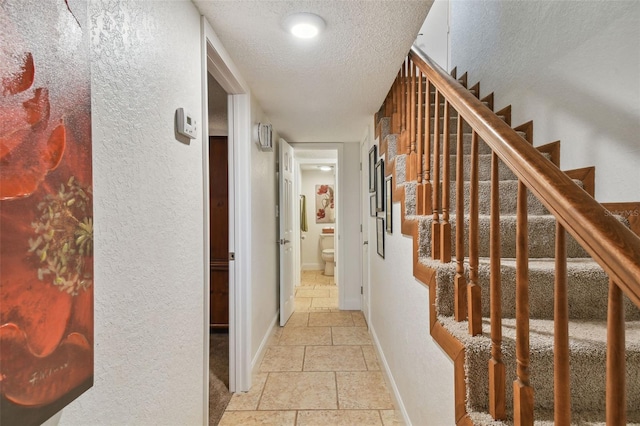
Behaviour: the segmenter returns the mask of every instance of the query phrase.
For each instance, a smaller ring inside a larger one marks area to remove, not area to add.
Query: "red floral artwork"
[[[0,42],[0,53],[3,65],[0,69],[0,387],[0,424],[39,425],[91,386],[93,382],[93,214],[89,73],[87,45],[80,43],[74,47],[69,62],[63,64],[57,54],[36,54],[36,52],[56,52],[56,37],[36,37],[30,32],[24,35],[19,29],[41,26],[44,31],[65,21],[76,32],[78,24],[66,1],[46,3],[52,9],[51,22],[32,22],[31,13],[17,0],[7,0],[0,11],[0,24],[9,36]]]
[[[322,185],[316,185],[316,223],[332,223],[335,221],[334,202],[334,192],[333,185],[326,184]]]

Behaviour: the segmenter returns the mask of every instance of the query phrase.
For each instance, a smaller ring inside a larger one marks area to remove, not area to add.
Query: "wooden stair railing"
[[[610,277],[609,308],[607,332],[606,413],[608,425],[624,424],[626,420],[624,311],[622,303],[623,294],[640,308],[640,238],[614,217],[568,176],[558,168],[558,143],[549,144],[539,150],[533,147],[533,129],[531,121],[511,129],[511,106],[493,113],[493,93],[481,99],[479,82],[467,91],[467,73],[456,81],[454,72],[450,76],[414,45],[402,66],[389,98],[400,116],[392,121],[400,134],[396,152],[408,154],[407,178],[417,181],[416,212],[420,215],[431,215],[431,257],[445,263],[452,261],[450,210],[450,137],[455,134],[456,148],[455,177],[456,208],[454,316],[458,322],[468,318],[470,335],[482,334],[482,309],[478,279],[478,146],[480,137],[491,150],[490,267],[491,356],[489,363],[489,412],[496,419],[505,419],[505,370],[501,349],[500,213],[498,165],[504,163],[518,179],[516,223],[516,354],[517,378],[514,384],[514,421],[516,425],[532,425],[534,393],[530,383],[528,243],[527,193],[531,191],[556,219],[556,230],[554,310],[554,386],[555,422],[561,426],[571,422],[569,359],[566,233],[570,234]],[[464,211],[464,169],[463,126],[469,127],[471,134],[468,252],[469,282],[465,278],[464,220],[459,213]],[[451,117],[457,117],[456,130],[451,133]],[[540,152],[546,152],[549,160]]]

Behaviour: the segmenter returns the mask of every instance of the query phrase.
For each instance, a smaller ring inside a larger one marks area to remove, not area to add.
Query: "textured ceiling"
[[[290,1],[192,0],[207,18],[278,133],[290,142],[353,142],[361,140],[370,118],[379,108],[405,56],[418,33],[433,0],[340,0]],[[285,32],[281,23],[285,17],[296,12],[310,12],[320,15],[328,25],[318,38],[311,40],[299,40]]]

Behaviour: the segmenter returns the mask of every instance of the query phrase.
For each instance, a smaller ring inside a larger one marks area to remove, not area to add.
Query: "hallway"
[[[303,271],[301,285],[296,288],[296,311],[284,327],[276,327],[250,391],[243,394],[234,394],[220,422],[220,426],[243,425],[402,425],[401,416],[394,409],[394,404],[388,391],[362,311],[338,311],[338,289],[332,277],[326,277],[319,271]]]

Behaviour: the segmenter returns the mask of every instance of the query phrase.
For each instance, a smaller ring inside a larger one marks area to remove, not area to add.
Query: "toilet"
[[[321,233],[320,236],[320,247],[322,251],[321,255],[322,259],[325,263],[324,274],[326,276],[334,276],[335,261],[334,256],[334,233]]]

